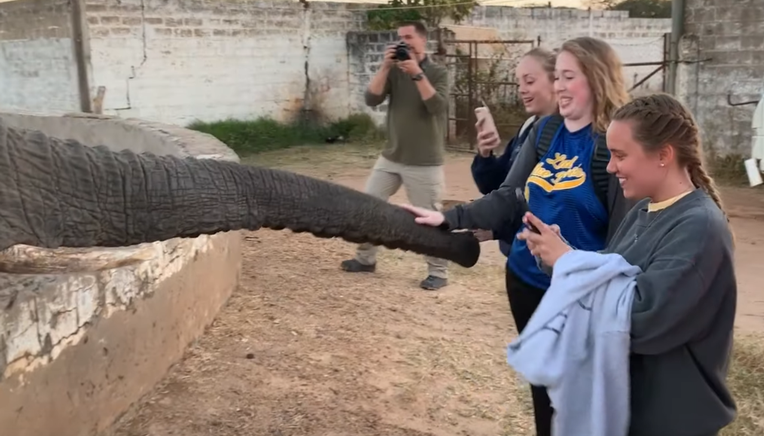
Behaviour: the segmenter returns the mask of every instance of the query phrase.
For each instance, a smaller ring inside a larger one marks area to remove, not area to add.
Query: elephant
[[[479,241],[469,232],[453,232],[417,224],[409,212],[376,197],[333,183],[285,171],[224,161],[109,150],[103,145],[92,147],[77,142],[48,136],[41,132],[10,127],[0,119],[0,251],[19,244],[50,249],[62,247],[121,247],[182,237],[186,238],[234,230],[289,229],[295,232],[308,232],[320,238],[338,237],[353,243],[369,243],[446,259],[465,267],[474,266],[480,255]]]

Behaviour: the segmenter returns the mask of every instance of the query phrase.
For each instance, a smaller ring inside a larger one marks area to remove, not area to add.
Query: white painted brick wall
[[[359,14],[348,12],[344,6],[316,5],[305,11],[299,3],[283,2],[252,4],[222,2],[194,9],[179,2],[147,2],[142,10],[138,0],[108,1],[88,4],[87,13],[91,39],[92,88],[107,87],[103,112],[185,125],[195,120],[212,121],[231,117],[245,120],[267,115],[283,122],[299,116],[304,108],[306,84],[310,82],[309,109],[329,119],[348,116],[347,57],[345,47],[345,33],[360,26]],[[310,80],[306,79],[306,60]]]
[[[0,41],[0,103],[0,107],[9,110],[28,110],[52,112],[66,112],[79,110],[79,102],[76,67],[73,57],[71,38],[40,38],[31,40]]]
[[[175,0],[86,0],[85,10],[90,51],[89,78],[92,97],[102,85],[106,90],[103,108],[105,113],[185,125],[195,120],[212,121],[228,118],[251,119],[265,115],[284,122],[304,114],[335,119],[363,109],[362,94],[373,72],[362,63],[371,63],[383,45],[372,43],[358,53],[348,49],[346,39],[349,31],[363,31],[365,13],[349,9],[359,6],[342,3],[310,2],[306,9],[302,3],[270,0],[248,2],[222,0],[212,3]],[[669,20],[628,19],[625,13],[488,7],[478,7],[465,24],[498,28],[502,37],[509,39],[541,39],[543,45],[552,47],[571,37],[589,35],[603,38],[612,44],[625,62],[659,61],[662,57],[661,35],[669,29]],[[45,43],[22,41],[12,53],[21,53],[23,69],[1,69],[18,72],[12,80],[0,75],[2,86],[15,92],[6,99],[21,109],[45,110],[55,107],[73,111],[77,107],[76,78],[71,47],[67,48],[65,39],[55,40],[47,39]],[[637,67],[626,70],[628,84],[650,72],[653,67]],[[662,77],[658,75],[645,86],[660,90]],[[381,122],[385,112],[371,112]],[[18,0],[42,5],[44,0]],[[35,74],[52,79],[35,79]]]
[[[79,110],[79,99],[76,67],[73,54],[68,3],[62,0],[20,0],[0,4],[0,108],[7,110],[27,110],[53,112],[66,112]]]

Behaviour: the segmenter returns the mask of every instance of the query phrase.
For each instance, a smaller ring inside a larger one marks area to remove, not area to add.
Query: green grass
[[[378,141],[382,138],[382,134],[368,114],[354,114],[347,118],[324,125],[308,122],[295,122],[288,124],[280,123],[272,119],[263,117],[253,120],[245,120],[229,119],[212,122],[197,121],[190,124],[189,129],[210,134],[227,145],[241,156],[288,148],[293,146],[313,144],[325,144],[327,138],[332,137],[342,136],[344,141],[351,141],[357,143]]]
[[[707,165],[712,176],[718,184],[722,184],[736,186],[746,186],[748,182],[744,165],[745,156],[737,154],[723,156],[718,156],[711,153],[707,155]]]

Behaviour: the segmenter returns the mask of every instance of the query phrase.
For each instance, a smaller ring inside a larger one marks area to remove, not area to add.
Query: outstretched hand
[[[573,249],[564,242],[560,234],[560,229],[556,224],[548,225],[528,211],[523,218],[524,223],[532,225],[538,229],[540,233],[536,233],[526,228],[517,236],[518,239],[526,241],[528,248],[533,255],[540,257],[545,264],[552,267],[562,255]]]
[[[440,212],[417,207],[403,203],[400,207],[415,215],[415,223],[436,227],[440,226],[445,220],[444,215]]]

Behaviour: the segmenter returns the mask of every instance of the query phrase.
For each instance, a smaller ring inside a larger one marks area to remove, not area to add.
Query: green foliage
[[[337,121],[330,126],[330,131],[337,135],[344,137],[347,141],[356,142],[373,142],[383,140],[384,138],[383,132],[377,127],[373,119],[368,114],[362,113],[350,115],[348,118],[342,119]]]
[[[628,11],[631,18],[671,18],[671,0],[591,0],[587,3],[592,7],[610,10],[617,10]]]
[[[474,7],[479,4],[476,2],[468,3],[464,0],[389,0],[387,4],[378,6],[378,10],[372,9],[367,12],[369,30],[393,30],[401,21],[420,21],[426,24],[429,29],[438,29],[445,18],[449,18],[456,23],[460,23],[465,18],[471,14]]]
[[[454,58],[454,76],[453,91],[455,95],[454,100],[454,115],[457,119],[455,127],[456,141],[472,143],[474,134],[472,113],[482,100],[487,103],[491,111],[496,126],[501,138],[509,138],[513,136],[528,116],[518,98],[517,89],[511,76],[515,63],[505,58],[504,54],[496,55],[491,58],[478,59],[474,58],[470,59],[458,48],[456,53],[461,56]],[[473,98],[468,98],[469,93]]]
[[[708,149],[705,156],[707,166],[711,174],[719,184],[736,185],[746,186],[748,182],[744,165],[745,157],[739,154],[733,154],[722,156],[718,155],[713,149]]]
[[[628,11],[631,18],[671,18],[671,0],[624,0],[617,3],[610,9]]]
[[[299,145],[327,143],[327,139],[342,137],[342,141],[365,142],[379,141],[384,137],[370,116],[366,114],[355,114],[327,125],[305,122],[296,122],[288,124],[280,123],[270,118],[262,117],[255,120],[245,120],[229,119],[213,122],[195,121],[186,128],[210,134],[226,144],[241,156],[256,153],[286,148]]]

